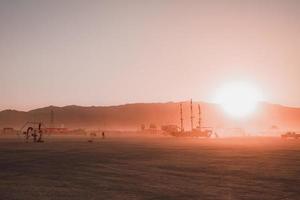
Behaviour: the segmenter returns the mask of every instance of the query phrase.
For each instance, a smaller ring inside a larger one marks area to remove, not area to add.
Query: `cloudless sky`
[[[73,104],[82,105],[111,105],[138,102],[161,102],[193,99],[211,102],[217,89],[227,82],[235,80],[241,80],[253,83],[264,95],[266,101],[291,106],[300,106],[300,1],[296,0],[182,0],[108,0],[104,1],[82,0],[0,0],[0,110],[9,109],[27,110],[43,106],[54,105],[61,106]]]

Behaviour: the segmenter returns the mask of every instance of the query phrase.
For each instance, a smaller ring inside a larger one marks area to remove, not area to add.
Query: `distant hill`
[[[9,127],[19,128],[27,121],[42,121],[46,124],[50,124],[51,109],[54,113],[54,122],[56,126],[62,126],[72,128],[90,128],[113,129],[118,129],[135,130],[139,128],[142,123],[147,126],[152,123],[158,126],[165,124],[180,124],[180,116],[179,103],[169,102],[167,103],[144,103],[128,104],[116,106],[98,106],[86,107],[71,105],[72,106],[59,107],[51,106],[37,109],[26,112],[11,110],[5,110],[0,112],[0,128]],[[263,129],[267,129],[271,127],[285,129],[300,129],[300,108],[294,108],[266,103],[260,103],[258,110],[254,115],[246,119],[240,120],[236,120],[232,119],[224,113],[220,107],[215,104],[201,102],[202,116],[203,126],[211,126],[220,128],[233,127],[241,127]],[[189,102],[183,102],[183,109],[184,125],[186,129],[190,129],[190,111]],[[198,119],[198,115],[197,102],[194,103],[194,123],[196,126]]]

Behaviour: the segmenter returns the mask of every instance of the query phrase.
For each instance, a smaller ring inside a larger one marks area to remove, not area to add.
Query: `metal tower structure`
[[[193,105],[192,100],[191,98],[190,104],[191,118],[191,131],[193,131],[193,120],[194,116],[193,115]]]
[[[180,129],[182,133],[183,131],[183,118],[182,113],[183,115],[182,110],[182,103],[180,103],[180,118],[181,126]]]
[[[54,112],[55,111],[51,110],[50,117],[50,125],[52,129],[54,126]]]

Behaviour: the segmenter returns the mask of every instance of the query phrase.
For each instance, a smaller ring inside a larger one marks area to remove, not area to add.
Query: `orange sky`
[[[241,80],[254,83],[264,93],[265,101],[300,107],[300,38],[300,1],[294,0],[280,1],[248,0],[171,1],[167,0],[141,1],[126,0],[114,1],[39,1],[35,0],[21,1],[4,1],[0,2],[0,110],[9,108],[23,110],[50,105],[62,106],[71,104],[86,105],[107,105],[134,102],[158,102],[183,100],[191,98],[211,102],[217,88],[230,81]]]

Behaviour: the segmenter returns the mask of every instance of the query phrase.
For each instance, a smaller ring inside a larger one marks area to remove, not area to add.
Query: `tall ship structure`
[[[191,127],[189,131],[185,131],[183,125],[183,117],[182,104],[180,104],[180,129],[169,131],[168,134],[169,134],[176,137],[194,137],[209,138],[213,136],[217,137],[217,134],[213,132],[213,131],[212,127],[202,127],[201,108],[200,104],[198,104],[198,123],[197,127],[194,128],[194,123],[193,106],[193,102],[191,98],[190,103],[190,121]]]

